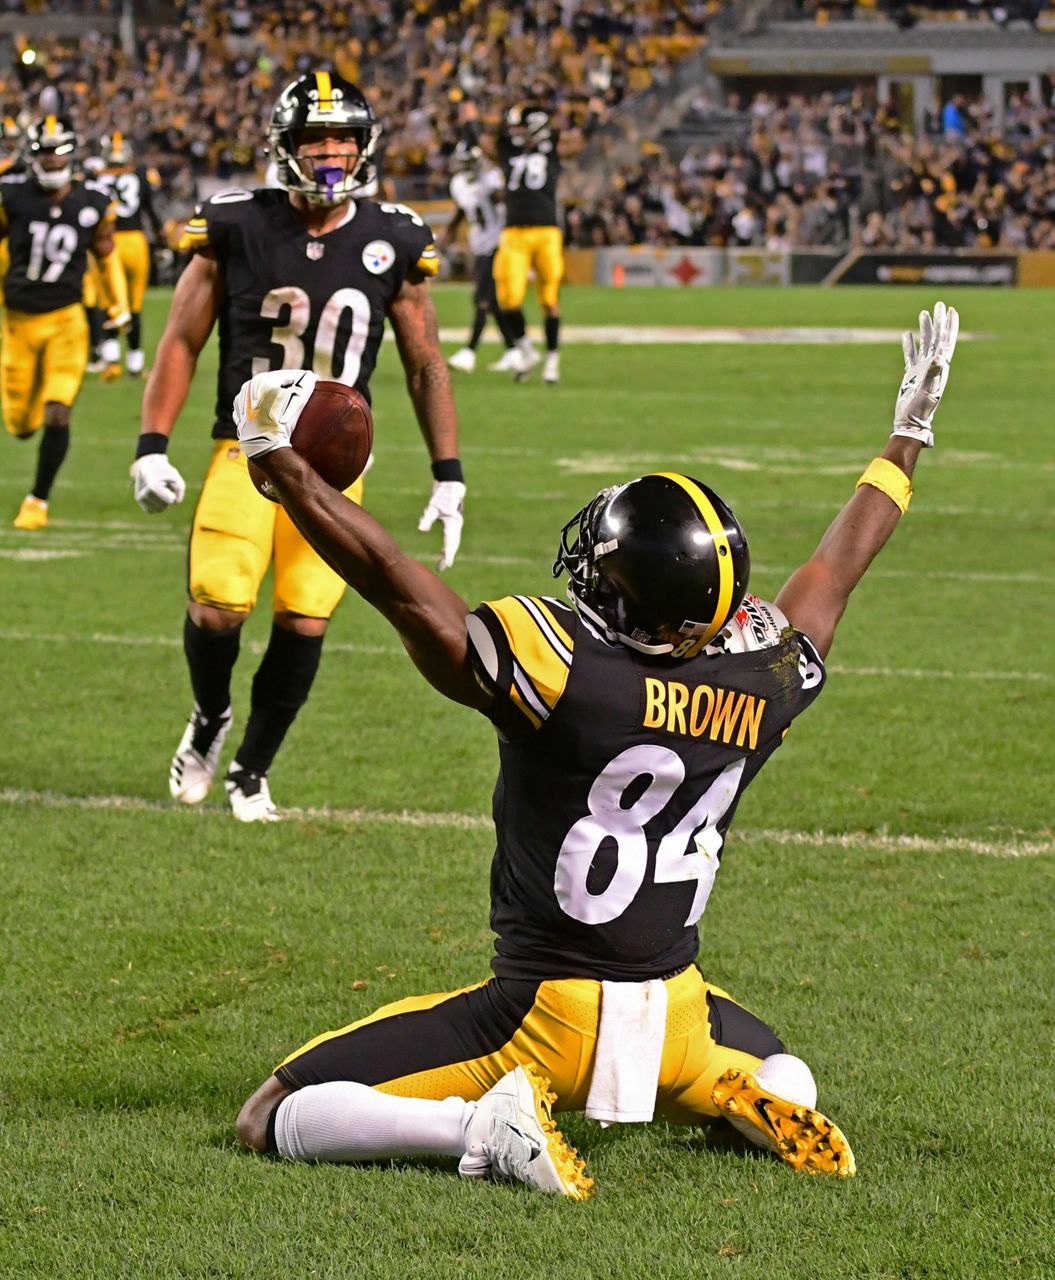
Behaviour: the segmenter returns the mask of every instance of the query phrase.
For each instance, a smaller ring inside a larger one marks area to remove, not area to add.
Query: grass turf
[[[190,703],[179,644],[186,531],[192,504],[150,519],[133,505],[126,478],[142,386],[87,384],[74,414],[74,448],[52,500],[54,524],[41,536],[0,529],[6,725],[0,743],[4,1048],[0,1276],[570,1275],[968,1277],[1051,1275],[1053,1013],[1051,772],[1053,452],[1046,383],[1055,294],[949,290],[977,341],[962,345],[910,514],[852,603],[832,653],[830,686],[744,800],[703,931],[704,971],[758,1011],[815,1067],[823,1105],[851,1137],[861,1173],[844,1186],[803,1177],[701,1129],[599,1129],[573,1115],[563,1126],[588,1157],[600,1194],[584,1207],[544,1201],[520,1189],[462,1184],[438,1161],[369,1169],[285,1167],[239,1154],[230,1127],[239,1103],[290,1048],[406,993],[452,988],[485,976],[488,833],[480,824],[411,825],[392,814],[486,814],[496,755],[488,725],[444,703],[417,678],[384,624],[351,599],[337,613],[316,688],[271,776],[278,803],[337,809],[266,829],[238,828],[217,805],[201,814],[168,809],[164,775]],[[666,464],[702,476],[733,502],[751,537],[756,590],[768,596],[811,548],[884,438],[901,361],[896,342],[878,346],[567,346],[561,388],[517,387],[484,372],[456,381],[470,492],[463,552],[449,579],[470,600],[553,588],[548,572],[558,526],[602,484]],[[911,290],[578,291],[566,291],[568,324],[905,325],[934,298]],[[409,548],[435,555],[438,539],[414,531],[430,480],[393,348],[387,347],[374,380],[379,458],[368,479],[368,505]],[[207,352],[171,451],[193,488],[203,472],[213,392],[213,351]],[[5,440],[0,498],[13,511],[30,478],[35,447]],[[798,847],[765,831],[863,833],[845,846]],[[1037,857],[996,857],[940,845],[950,835],[999,852],[1032,841]],[[467,319],[465,291],[438,291],[445,326]],[[254,656],[242,653],[234,702],[244,720]],[[267,593],[247,628],[248,649],[267,640]],[[163,324],[164,295],[149,299],[148,334]],[[899,849],[900,833],[935,843]]]

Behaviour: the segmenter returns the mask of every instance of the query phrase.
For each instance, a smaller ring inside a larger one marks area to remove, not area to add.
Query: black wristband
[[[170,438],[167,434],[159,432],[143,432],[138,437],[135,456],[137,460],[142,457],[151,454],[166,454]]]
[[[438,482],[464,482],[462,467],[459,458],[450,458],[432,462],[431,467],[434,480]]]

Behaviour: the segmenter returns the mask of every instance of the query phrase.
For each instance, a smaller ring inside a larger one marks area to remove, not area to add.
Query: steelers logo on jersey
[[[367,270],[373,274],[380,275],[387,271],[395,261],[395,251],[392,245],[384,240],[373,240],[366,245],[362,252],[362,261]]]

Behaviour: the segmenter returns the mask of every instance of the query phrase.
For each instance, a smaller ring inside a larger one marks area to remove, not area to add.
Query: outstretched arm
[[[902,337],[907,368],[896,401],[893,432],[882,454],[865,470],[854,495],[829,527],[812,558],[792,574],[776,598],[776,603],[795,628],[808,636],[823,657],[829,652],[836,628],[852,592],[875,557],[888,540],[907,506],[913,489],[910,482],[920,450],[933,444],[932,420],[945,386],[958,332],[958,314],[940,302],[935,305],[933,320],[927,312],[920,313],[920,347],[908,332]]]
[[[386,530],[363,509],[326,484],[289,445],[293,427],[316,382],[313,373],[282,370],[257,376],[243,387],[233,410],[244,452],[264,471],[291,519],[324,560],[395,627],[412,660],[431,685],[450,699],[483,710],[490,701],[476,680],[470,666],[467,626],[468,605],[436,573],[404,553]],[[249,419],[247,404],[253,404],[253,419]]]

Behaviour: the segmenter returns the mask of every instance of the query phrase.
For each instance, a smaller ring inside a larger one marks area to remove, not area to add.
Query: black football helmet
[[[103,135],[99,145],[100,153],[107,166],[113,168],[124,168],[132,165],[134,157],[132,146],[122,132],[114,131],[113,133]]]
[[[695,654],[718,634],[740,606],[748,585],[750,558],[744,531],[726,503],[704,484],[678,473],[660,472],[603,491],[565,525],[553,569],[554,578],[566,569],[569,576],[569,594],[579,611],[611,638],[648,655],[670,654],[688,640]]]
[[[517,148],[535,147],[551,138],[551,114],[549,109],[542,101],[527,101],[511,108],[506,115],[506,129],[510,139]]]
[[[279,97],[271,113],[267,135],[277,166],[279,183],[288,190],[300,192],[312,204],[337,205],[350,198],[375,178],[375,168],[372,157],[382,130],[367,99],[358,88],[334,73],[317,71],[305,75],[288,85]],[[309,166],[297,159],[297,132],[311,128],[346,131],[358,141],[359,155],[354,161],[338,156],[315,156]]]
[[[26,130],[25,152],[33,177],[40,187],[46,190],[56,190],[65,186],[72,180],[74,155],[79,144],[78,136],[70,123],[62,117],[50,115],[31,123]],[[44,163],[53,158],[61,158],[65,164]]]

